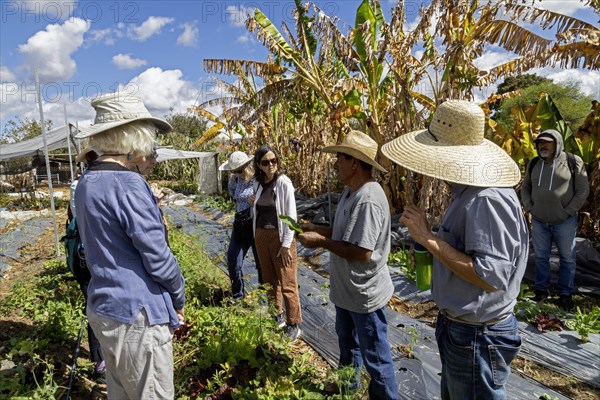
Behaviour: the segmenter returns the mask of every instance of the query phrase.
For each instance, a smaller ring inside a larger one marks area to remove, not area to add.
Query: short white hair
[[[119,126],[97,134],[89,138],[89,146],[102,153],[115,154],[125,154],[134,153],[140,155],[146,155],[152,153],[155,140],[157,127],[150,121],[135,121],[133,122]]]

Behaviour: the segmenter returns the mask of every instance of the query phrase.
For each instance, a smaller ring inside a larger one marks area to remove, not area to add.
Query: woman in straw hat
[[[336,308],[336,329],[340,351],[339,366],[353,365],[357,372],[353,388],[358,387],[363,363],[371,377],[368,391],[371,399],[398,399],[398,390],[393,361],[387,335],[386,305],[392,296],[394,290],[387,264],[391,243],[391,217],[388,203],[383,188],[373,179],[372,168],[385,172],[384,168],[375,161],[378,147],[376,141],[359,131],[350,131],[342,143],[338,145],[326,147],[321,151],[338,155],[335,167],[339,180],[346,185],[340,197],[332,227],[320,227],[310,223],[302,226],[307,232],[299,236],[298,240],[307,248],[322,247],[330,251],[330,297]]]
[[[297,255],[296,242],[293,231],[279,219],[279,215],[285,215],[297,219],[294,188],[289,178],[281,172],[281,163],[276,151],[268,145],[263,145],[256,150],[254,157],[255,178],[259,184],[255,195],[250,200],[253,204],[253,220],[255,240],[263,278],[264,282],[271,286],[268,291],[269,298],[276,301],[277,321],[281,327],[285,327],[285,332],[293,342],[300,336],[301,332],[299,325],[302,320],[297,280]],[[284,320],[283,304],[284,302],[286,311]]]
[[[240,151],[235,151],[229,157],[228,161],[222,164],[219,169],[223,171],[231,171],[231,176],[228,183],[228,190],[232,199],[236,204],[236,210],[231,237],[227,253],[228,270],[232,286],[231,295],[234,299],[243,298],[245,293],[242,267],[244,258],[251,247],[258,272],[258,282],[262,283],[261,271],[253,235],[250,197],[254,195],[255,179],[252,158]]]
[[[520,169],[505,151],[484,138],[485,117],[481,107],[466,101],[450,100],[438,106],[428,128],[405,134],[382,146],[382,153],[396,163],[410,170],[446,181],[450,184],[453,198],[445,214],[437,236],[430,231],[425,212],[412,205],[407,205],[399,221],[406,225],[413,239],[428,249],[434,257],[431,288],[433,297],[440,311],[436,324],[436,334],[442,366],[441,399],[506,399],[505,384],[510,374],[510,364],[519,352],[521,341],[518,331],[518,324],[513,312],[527,261],[528,249],[528,231],[519,201],[513,188],[520,180]]]
[[[167,121],[152,117],[139,98],[121,93],[115,93],[93,99],[92,106],[96,112],[95,124],[81,131],[76,137],[87,140],[99,157],[88,168],[81,177],[75,195],[77,215],[91,277],[88,289],[87,317],[100,342],[106,365],[108,397],[121,399],[174,398],[173,375],[172,330],[183,321],[184,293],[184,280],[177,262],[167,244],[162,218],[151,188],[141,174],[151,169],[156,160],[155,135],[157,130],[171,130]]]

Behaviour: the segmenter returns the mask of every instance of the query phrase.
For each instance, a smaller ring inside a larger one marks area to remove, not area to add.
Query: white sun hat
[[[412,171],[450,182],[480,187],[513,187],[520,181],[520,169],[507,152],[484,137],[485,125],[485,116],[483,110],[476,104],[461,100],[448,100],[440,105],[435,111],[428,129],[419,130],[404,134],[382,146],[381,152],[392,161]]]
[[[80,139],[87,138],[116,127],[136,121],[146,120],[152,122],[161,131],[169,131],[172,129],[171,125],[162,119],[153,117],[147,109],[139,97],[123,92],[116,92],[95,98],[91,103],[96,112],[95,122],[92,126],[80,129],[79,133],[74,137]]]
[[[328,153],[338,153],[338,152],[349,155],[366,163],[378,169],[383,172],[387,172],[384,167],[375,161],[377,154],[378,147],[377,142],[363,132],[356,130],[351,130],[339,145],[326,146],[320,151]]]
[[[249,157],[246,153],[239,151],[235,151],[229,156],[229,160],[220,165],[219,170],[224,171],[233,171],[241,169],[242,167],[246,167],[252,161],[252,157]]]

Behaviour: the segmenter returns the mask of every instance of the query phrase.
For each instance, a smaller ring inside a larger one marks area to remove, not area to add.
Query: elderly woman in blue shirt
[[[99,156],[81,176],[75,195],[75,201],[80,231],[91,275],[88,291],[87,317],[100,342],[106,365],[108,398],[123,399],[174,398],[173,372],[172,331],[184,318],[184,280],[177,262],[168,246],[161,214],[152,191],[142,175],[151,169],[156,161],[154,142],[156,130],[170,130],[170,125],[163,120],[152,117],[139,98],[120,92],[96,98],[91,104],[96,111],[95,125],[81,131],[76,137],[88,140],[88,144]]]

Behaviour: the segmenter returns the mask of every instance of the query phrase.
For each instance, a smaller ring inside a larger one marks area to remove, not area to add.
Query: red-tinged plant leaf
[[[190,397],[193,398],[197,398],[200,394],[204,392],[206,388],[206,381],[205,379],[203,383],[198,377],[191,377],[190,380],[189,386],[190,392]]]
[[[173,333],[175,342],[176,341],[185,341],[190,336],[191,332],[192,324],[186,321],[183,326],[181,325],[175,329]]]
[[[541,332],[554,330],[558,331],[562,331],[564,326],[562,321],[558,318],[554,316],[547,313],[543,313],[535,316],[531,321],[537,328]]]
[[[205,400],[227,400],[232,399],[231,392],[232,392],[232,388],[226,383],[221,386],[217,392],[210,395],[205,398]]]

